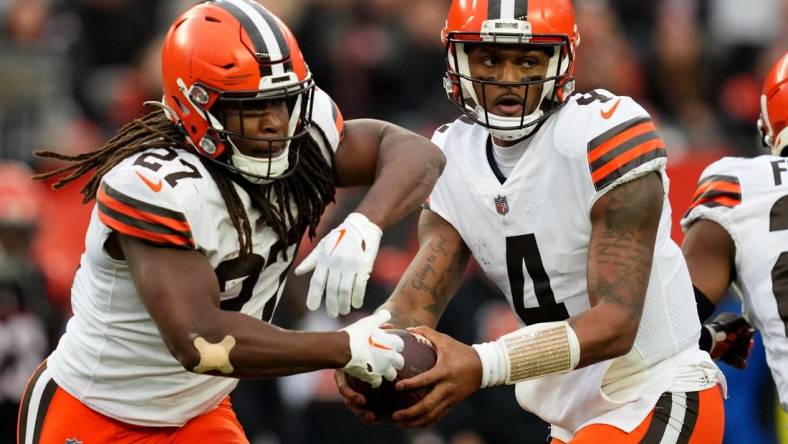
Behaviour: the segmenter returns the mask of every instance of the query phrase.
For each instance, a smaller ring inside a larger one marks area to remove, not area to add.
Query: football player
[[[761,114],[759,125],[764,143],[772,154],[753,158],[726,157],[711,164],[702,173],[691,206],[680,222],[687,233],[682,246],[700,306],[707,307],[702,315],[708,317],[732,283],[741,296],[745,315],[762,334],[768,364],[777,387],[782,408],[788,411],[788,369],[784,361],[788,351],[788,258],[785,246],[788,241],[788,158],[788,71],[788,53],[784,53],[773,66],[766,77],[761,97]],[[711,353],[740,368],[744,368],[751,348],[752,329],[742,317],[731,314],[723,314],[704,328]]]
[[[461,1],[453,0],[442,35],[447,57],[446,92],[464,116],[438,129],[432,140],[443,149],[448,161],[420,218],[420,249],[384,308],[391,312],[394,325],[413,328],[436,344],[439,359],[433,369],[396,385],[400,390],[432,385],[432,391],[414,406],[394,413],[393,418],[400,426],[421,427],[432,424],[476,389],[513,383],[519,405],[551,424],[552,443],[722,442],[724,378],[708,354],[698,348],[700,329],[689,273],[678,246],[670,238],[671,223],[665,147],[648,113],[631,99],[602,90],[572,94],[575,50],[580,41],[570,0]],[[471,254],[507,297],[523,327],[491,342],[468,346],[433,330],[459,284]],[[340,373],[336,383],[353,410],[365,420],[377,419],[363,407],[363,397],[348,388]]]
[[[360,305],[383,229],[398,220],[424,200],[446,162],[439,149],[424,138],[396,126],[375,120],[345,121],[328,94],[318,89],[289,28],[254,0],[218,0],[196,4],[173,22],[162,46],[163,99],[157,110],[126,125],[99,150],[71,157],[49,152],[44,155],[74,162],[41,178],[71,172],[56,185],[62,186],[96,169],[83,191],[85,201],[96,199],[72,293],[73,315],[57,348],[34,374],[24,396],[18,430],[20,443],[54,443],[197,442],[248,443],[227,398],[240,378],[268,378],[326,368],[340,368],[377,386],[402,366],[402,340],[380,329],[390,315],[381,311],[336,332],[293,332],[269,325],[303,234],[313,236],[324,207],[334,199],[335,186],[372,185],[362,202],[346,220],[320,242],[301,270],[317,267],[308,304],[317,309],[325,289],[328,313],[335,316]]]

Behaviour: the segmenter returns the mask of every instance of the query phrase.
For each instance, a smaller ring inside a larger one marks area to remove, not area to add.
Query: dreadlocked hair
[[[290,149],[290,165],[297,163],[295,171],[289,176],[262,186],[253,184],[224,167],[218,162],[201,155],[197,156],[217,185],[239,239],[241,257],[245,258],[252,253],[252,226],[242,200],[233,184],[240,186],[249,195],[253,207],[260,211],[262,222],[273,229],[279,238],[289,245],[297,242],[304,231],[308,229],[308,237],[313,238],[324,208],[334,200],[335,192],[333,151],[329,150],[330,160],[325,158],[321,149],[312,137],[304,137],[299,141],[301,149]],[[153,148],[175,148],[195,152],[194,148],[186,142],[182,133],[161,110],[156,110],[123,126],[110,140],[97,150],[75,155],[67,155],[52,151],[35,151],[37,156],[71,162],[68,166],[33,176],[37,181],[71,173],[56,182],[52,188],[59,189],[95,169],[95,173],[82,189],[84,204],[95,198],[102,177],[122,160],[135,154]]]

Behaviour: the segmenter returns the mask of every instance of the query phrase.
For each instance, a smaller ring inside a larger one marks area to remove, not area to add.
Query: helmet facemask
[[[261,85],[261,89],[248,91],[221,91],[196,82],[190,89],[183,86],[182,93],[207,123],[208,129],[199,141],[189,139],[210,157],[253,183],[264,184],[287,177],[293,173],[300,157],[300,141],[308,135],[311,123],[314,88],[314,83],[311,77],[299,82],[293,74],[292,81],[285,81],[283,86]],[[244,127],[244,122],[249,115],[259,114],[264,107],[270,106],[283,101],[287,107],[288,118],[287,131],[284,136],[254,135],[252,130]],[[237,145],[242,141],[264,142],[267,146],[263,155],[252,156],[242,153]],[[227,125],[229,115],[235,115],[240,123],[239,130],[230,130]],[[230,148],[216,158],[212,157],[221,146]],[[267,76],[263,81],[271,79]]]
[[[489,20],[483,25],[483,29],[489,29],[505,24],[516,28],[518,33],[507,34],[495,33],[452,32],[447,36],[446,54],[448,70],[443,81],[450,99],[468,117],[475,122],[487,128],[490,133],[497,138],[508,141],[519,140],[532,134],[539,124],[561,106],[573,85],[569,74],[573,55],[567,36],[558,34],[554,35],[541,34],[536,36],[530,34],[525,21]],[[476,78],[471,75],[469,57],[470,45],[485,45],[484,44],[517,45],[547,52],[549,57],[545,77],[525,78],[518,82],[501,82]],[[517,90],[524,89],[522,96],[518,95],[523,107],[521,116],[502,116],[494,114],[487,108],[487,96],[493,89],[502,87]],[[541,86],[542,90],[535,107],[532,111],[527,108],[527,99],[530,91]],[[476,85],[480,91],[482,97],[478,97]]]

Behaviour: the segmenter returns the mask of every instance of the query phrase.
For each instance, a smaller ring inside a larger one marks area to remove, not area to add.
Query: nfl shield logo
[[[69,438],[65,440],[65,444],[83,444],[82,442],[75,438]]]
[[[501,215],[504,215],[508,213],[509,209],[506,197],[500,195],[494,198],[494,199],[496,211]]]

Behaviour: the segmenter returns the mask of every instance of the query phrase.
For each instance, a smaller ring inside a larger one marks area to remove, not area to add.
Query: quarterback
[[[399,390],[432,385],[432,391],[415,406],[394,413],[394,420],[403,427],[424,427],[438,420],[452,407],[477,389],[513,383],[519,405],[551,424],[552,443],[722,443],[724,378],[708,354],[698,348],[700,329],[690,277],[680,249],[669,237],[671,224],[665,147],[646,111],[631,99],[600,90],[573,94],[573,69],[576,48],[580,42],[570,0],[454,0],[442,35],[447,57],[446,92],[464,116],[438,129],[433,139],[447,157],[447,165],[422,212],[419,229],[421,248],[384,308],[391,312],[394,325],[412,327],[435,343],[439,354],[435,368],[396,385]],[[495,341],[468,346],[432,330],[457,288],[471,254],[507,297],[523,326]],[[339,372],[336,382],[351,408],[364,420],[375,419],[363,406],[364,397],[348,388]]]
[[[304,232],[312,236],[326,205],[333,200],[335,186],[373,185],[357,209],[321,241],[300,268],[303,273],[315,269],[308,303],[313,310],[320,306],[325,289],[327,311],[334,316],[360,306],[382,232],[425,199],[446,162],[439,149],[426,139],[393,125],[373,120],[346,121],[328,95],[317,88],[291,31],[276,17],[253,0],[221,0],[200,3],[182,14],[171,26],[162,46],[163,99],[157,110],[126,125],[99,150],[71,157],[45,151],[44,155],[74,162],[43,177],[72,172],[56,185],[61,186],[95,169],[83,192],[85,201],[96,199],[72,293],[73,315],[57,348],[33,375],[23,398],[18,427],[18,443],[248,442],[227,398],[240,378],[265,378],[336,367],[376,385],[384,378],[393,379],[402,364],[402,340],[380,328],[390,316],[381,311],[336,332],[291,332],[269,324]]]
[[[788,150],[788,52],[773,65],[765,80],[761,97],[761,116],[759,124],[764,143],[772,154],[751,158],[726,157],[708,166],[701,175],[693,202],[681,222],[687,234],[682,246],[696,292],[709,308],[710,313],[732,283],[742,297],[744,314],[761,333],[766,352],[766,358],[776,385],[782,409],[788,410],[788,367],[785,362],[788,351],[788,257],[784,247],[788,240]],[[709,324],[705,329],[711,338],[721,337],[722,342],[709,341],[722,357],[743,368],[751,346],[746,323],[739,320],[737,330],[726,328],[736,318],[731,317]]]

